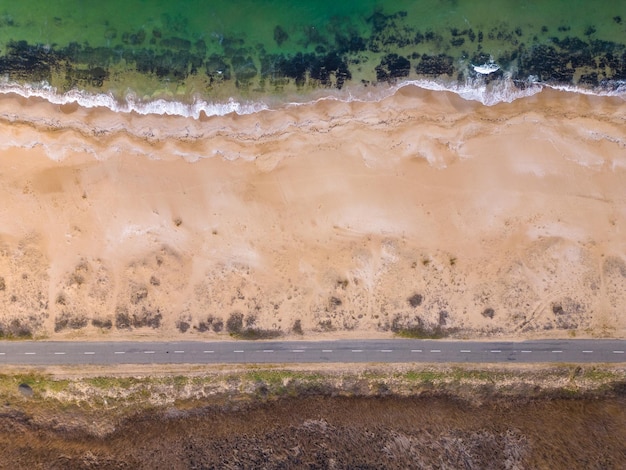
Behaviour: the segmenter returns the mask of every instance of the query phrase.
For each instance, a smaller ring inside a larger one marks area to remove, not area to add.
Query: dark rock
[[[382,58],[380,64],[375,68],[378,81],[387,81],[399,78],[407,77],[409,74],[411,65],[409,60],[396,54],[389,54]]]
[[[289,37],[288,33],[284,30],[281,26],[277,25],[274,30],[274,39],[277,44],[277,45],[281,46]]]
[[[160,40],[160,45],[163,47],[179,50],[188,51],[191,49],[191,42],[185,39],[180,38],[176,37],[172,37],[168,38]]]
[[[428,75],[432,76],[447,75],[452,76],[454,71],[453,66],[453,61],[452,57],[442,54],[435,56],[431,56],[424,54],[416,67],[416,72],[420,75]]]
[[[18,387],[19,392],[24,396],[27,397],[32,397],[34,393],[33,389],[27,384],[25,383],[21,383]]]

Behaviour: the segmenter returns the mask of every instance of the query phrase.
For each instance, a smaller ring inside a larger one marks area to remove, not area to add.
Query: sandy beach
[[[378,103],[325,101],[242,116],[190,118],[115,113],[103,108],[88,109],[7,95],[0,98],[0,324],[3,336],[29,336],[52,339],[227,338],[232,314],[241,314],[243,328],[274,332],[293,337],[382,337],[406,330],[471,338],[489,337],[516,338],[580,336],[626,337],[626,190],[626,108],[622,99],[545,90],[535,96],[487,107],[446,92],[431,92],[408,86]]]

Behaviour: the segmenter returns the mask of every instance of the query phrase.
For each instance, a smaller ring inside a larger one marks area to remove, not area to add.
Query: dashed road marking
[[[350,350],[354,353],[359,353],[364,351],[360,349],[352,349],[354,350]]]
[[[93,355],[96,353],[94,352],[88,351],[90,352],[84,352],[85,355]]]
[[[182,350],[175,350],[174,353],[181,354],[185,352]]]
[[[501,353],[501,350],[492,350],[489,352],[494,353]]]
[[[237,353],[244,353],[244,350],[235,350],[232,352]]]
[[[434,349],[435,350],[430,350],[431,353],[439,353],[442,351],[437,349],[436,350]]]
[[[204,353],[211,354],[215,352],[212,350],[206,350],[202,352]]]
[[[585,350],[581,352],[584,353],[588,353],[586,354],[590,353],[594,353],[593,352],[592,350]]]
[[[3,352],[0,352],[0,355],[4,355],[7,353]]]
[[[532,353],[532,351],[530,350],[521,350],[521,353]]]
[[[561,353],[564,351],[560,350],[554,350],[550,352],[554,353]]]
[[[624,351],[620,350],[617,350],[612,352],[615,354],[624,354]]]
[[[125,354],[125,351],[115,351],[114,354]]]
[[[34,355],[37,353],[33,352],[26,352],[23,354],[28,355]]]
[[[323,353],[332,353],[333,351],[334,350],[330,350],[326,349],[327,350],[322,350]]]
[[[471,353],[471,350],[460,350],[460,353]]]
[[[262,351],[265,353],[273,353],[274,351],[275,350],[267,349]]]
[[[423,351],[420,349],[414,349],[410,351],[412,352],[416,352],[420,353]]]
[[[301,353],[305,351],[301,349],[295,349],[293,350],[291,351],[295,353]]]
[[[379,352],[388,353],[392,352],[393,351],[388,349],[384,349]]]
[[[67,353],[63,352],[56,352],[53,354],[58,355],[64,355]]]
[[[154,351],[144,351],[145,354],[153,354],[156,352]]]

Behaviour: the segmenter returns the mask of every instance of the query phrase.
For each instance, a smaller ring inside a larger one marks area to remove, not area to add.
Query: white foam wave
[[[132,94],[127,95],[124,101],[120,102],[112,94],[95,94],[79,90],[71,90],[65,93],[58,93],[56,89],[44,82],[37,85],[25,84],[19,84],[6,81],[0,84],[0,94],[16,94],[25,98],[37,97],[46,100],[51,103],[59,105],[71,104],[75,103],[84,108],[91,108],[104,107],[116,112],[129,113],[133,112],[143,115],[153,114],[158,115],[169,115],[191,117],[198,120],[203,112],[208,116],[222,116],[233,113],[242,115],[255,113],[269,108],[267,104],[262,102],[252,102],[244,103],[231,98],[227,101],[220,103],[212,103],[199,99],[190,104],[162,99],[158,99],[151,101],[142,101]]]
[[[503,79],[487,82],[481,77],[467,79],[464,83],[439,81],[432,79],[412,79],[394,84],[361,88],[357,85],[340,91],[334,90],[302,97],[302,101],[277,103],[272,106],[267,102],[259,101],[240,102],[233,98],[223,102],[210,102],[200,99],[190,103],[160,99],[144,101],[129,93],[122,103],[111,94],[95,94],[80,90],[72,90],[65,93],[58,93],[56,89],[44,82],[36,85],[15,83],[5,80],[0,83],[0,94],[15,94],[25,98],[38,97],[56,105],[75,104],[85,108],[104,107],[116,112],[146,115],[164,115],[188,117],[199,119],[203,113],[207,116],[224,116],[230,114],[247,115],[282,106],[301,106],[321,101],[332,100],[344,102],[376,102],[381,101],[407,86],[415,86],[426,90],[452,92],[467,100],[477,101],[489,107],[500,103],[507,103],[539,93],[546,87],[558,90],[597,96],[617,96],[626,100],[626,82],[613,82],[610,87],[591,89],[568,85],[556,85],[541,83],[531,76],[520,88],[507,73]]]

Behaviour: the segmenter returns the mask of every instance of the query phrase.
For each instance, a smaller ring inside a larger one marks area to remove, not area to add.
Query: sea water
[[[110,0],[101,2],[78,0],[24,0],[20,2],[1,0],[0,7],[0,91],[42,97],[56,103],[76,102],[83,106],[105,106],[115,110],[192,116],[243,113],[326,98],[349,100],[378,100],[408,83],[430,89],[455,91],[464,97],[491,104],[533,94],[547,86],[597,94],[625,95],[626,91],[626,2],[571,0],[402,0],[386,1],[364,0],[303,2],[295,0]]]

